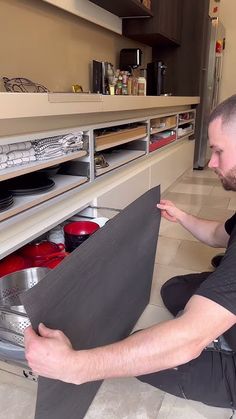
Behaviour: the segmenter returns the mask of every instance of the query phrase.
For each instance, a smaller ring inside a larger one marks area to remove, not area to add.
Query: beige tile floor
[[[125,379],[105,380],[86,415],[86,419],[228,419],[231,415],[231,410],[214,408],[199,403],[176,398],[139,381],[134,378]],[[136,325],[135,330],[169,319],[172,315],[164,308],[160,295],[160,287],[167,280],[173,276],[211,269],[210,259],[221,250],[210,248],[198,242],[179,225],[162,220],[157,249],[150,303]],[[184,210],[204,218],[224,220],[231,216],[236,205],[236,194],[223,190],[215,174],[206,168],[202,171],[195,171],[189,170],[166,191],[163,197],[171,200]],[[35,402],[36,386],[27,384],[22,385],[23,379],[4,373],[0,371],[0,419],[23,419],[33,419],[33,414]]]

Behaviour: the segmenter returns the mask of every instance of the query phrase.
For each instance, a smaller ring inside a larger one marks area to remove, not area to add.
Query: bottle
[[[142,96],[146,96],[146,81],[145,77],[139,77],[138,80],[138,95]]]
[[[133,78],[130,74],[130,76],[128,76],[127,89],[127,91],[128,95],[132,95],[132,88]]]
[[[132,79],[132,95],[137,95],[138,93],[138,79],[134,76]]]

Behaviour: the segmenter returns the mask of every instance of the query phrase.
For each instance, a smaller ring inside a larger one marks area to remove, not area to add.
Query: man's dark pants
[[[183,398],[199,401],[212,406],[231,408],[236,408],[236,353],[223,351],[212,348],[204,350],[199,357],[179,367],[137,377],[141,381],[152,385],[166,392],[174,395]],[[209,276],[210,272],[205,272],[198,274],[192,274],[174,277],[165,283],[161,290],[161,295],[166,308],[175,316],[182,310],[203,281]]]

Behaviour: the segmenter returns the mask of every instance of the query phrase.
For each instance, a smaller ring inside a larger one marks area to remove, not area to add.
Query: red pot
[[[62,243],[58,244],[48,241],[40,241],[42,242],[28,244],[25,246],[20,250],[20,254],[25,257],[35,260],[41,259],[60,252],[64,250],[65,246]]]
[[[58,264],[60,264],[63,260],[68,254],[67,252],[63,252],[65,253],[58,254],[53,256],[53,257],[39,261],[37,266],[50,268],[51,269],[55,268]]]
[[[13,253],[0,261],[0,277],[2,277],[11,273],[28,268],[32,266],[30,260],[19,255]]]

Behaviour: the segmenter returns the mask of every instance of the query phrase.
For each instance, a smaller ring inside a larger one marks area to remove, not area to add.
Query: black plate
[[[26,195],[35,194],[47,191],[55,186],[55,182],[43,174],[39,173],[35,173],[27,175],[21,176],[4,182],[6,188],[14,195]]]
[[[13,203],[14,199],[12,199],[14,198],[10,199],[4,202],[0,202],[0,207],[4,207],[12,203]]]
[[[6,206],[11,203],[13,202],[13,198],[11,199],[10,199],[6,201],[2,202],[1,200],[0,202],[0,207],[2,207]]]
[[[6,211],[8,209],[14,204],[14,202],[13,200],[10,204],[3,206],[5,207],[0,206],[0,212]]]
[[[12,190],[13,195],[16,196],[30,195],[35,194],[44,193],[51,189],[55,186],[55,182],[52,180],[50,180],[50,185],[48,184],[47,186],[39,188],[40,187],[37,187],[29,189],[16,190]]]
[[[11,192],[7,190],[1,190],[0,191],[0,203],[5,202],[5,201],[13,198],[13,196]],[[2,181],[1,185],[3,186],[4,181],[3,183]],[[3,188],[5,189],[5,187]]]

